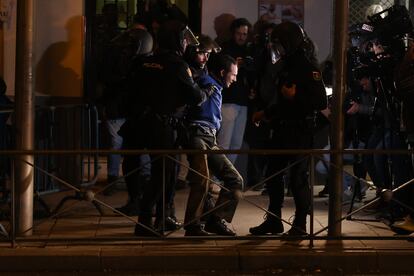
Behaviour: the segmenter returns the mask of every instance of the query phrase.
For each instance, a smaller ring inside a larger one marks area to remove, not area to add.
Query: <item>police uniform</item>
[[[279,84],[277,89],[278,97],[278,102],[265,109],[265,116],[272,119],[272,136],[269,149],[312,149],[312,132],[314,111],[326,108],[326,94],[320,71],[307,59],[303,50],[299,49],[285,60],[284,68],[279,74]],[[302,161],[290,169],[290,185],[296,206],[295,217],[293,224],[295,227],[290,230],[290,234],[303,234],[306,230],[306,217],[310,208],[310,189],[308,181],[308,161]],[[281,210],[284,199],[284,189],[283,172],[267,181],[266,185],[269,195],[269,205],[268,210],[279,217],[282,217]],[[278,155],[270,157],[267,173],[267,178],[284,169],[288,165],[307,157],[300,155]],[[269,215],[262,225],[249,229],[252,234],[263,234],[270,233],[274,234],[283,232],[283,225],[279,219]]]
[[[125,130],[129,138],[127,142],[134,148],[163,149],[173,149],[175,145],[175,124],[180,118],[177,110],[187,105],[197,105],[204,101],[206,97],[204,93],[193,80],[188,66],[182,58],[170,50],[141,60],[135,66],[134,72],[131,76],[132,82],[132,94],[130,99],[132,118],[128,125],[129,130]],[[151,184],[144,187],[143,197],[140,203],[140,211],[139,222],[148,226],[152,226],[151,219],[154,205],[161,197],[163,189],[163,172],[165,172],[166,196],[166,202],[173,197],[172,189],[175,167],[173,162],[165,157],[165,165],[163,169],[163,159],[154,160],[155,155],[150,157],[153,161],[151,168]],[[135,235],[150,235],[153,234],[137,224],[135,231]]]

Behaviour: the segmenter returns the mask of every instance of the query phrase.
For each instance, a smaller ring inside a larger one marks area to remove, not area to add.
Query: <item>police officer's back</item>
[[[191,32],[181,22],[172,20],[164,23],[158,34],[159,49],[155,55],[141,60],[136,65],[133,78],[137,100],[141,103],[137,106],[146,110],[138,130],[145,137],[145,147],[152,149],[172,149],[175,143],[174,134],[175,122],[180,119],[179,111],[187,105],[196,105],[205,100],[206,95],[193,80],[187,63],[183,60],[182,56],[189,41]],[[174,163],[168,160],[164,164],[160,159],[152,163],[151,184],[144,188],[144,193],[140,208],[139,222],[145,226],[138,224],[135,229],[135,234],[141,236],[154,235],[147,229],[152,227],[152,209],[162,193],[163,171],[165,171],[166,190],[170,192],[173,179],[174,169]],[[171,192],[165,196],[172,196]]]
[[[186,46],[183,44],[185,40],[185,31],[179,21],[169,21],[166,26],[161,29],[159,33],[159,41],[160,47],[154,56],[139,60],[135,67],[133,80],[136,87],[135,91],[139,91],[139,96],[142,102],[151,108],[151,112],[163,115],[173,116],[178,108],[188,105],[196,105],[202,102],[205,98],[205,93],[201,91],[197,84],[193,80],[187,63],[183,60],[182,55]]]

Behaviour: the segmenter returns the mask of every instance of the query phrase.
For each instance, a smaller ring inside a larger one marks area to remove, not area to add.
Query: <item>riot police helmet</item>
[[[141,29],[133,29],[131,33],[131,35],[133,38],[136,44],[136,50],[137,48],[135,55],[140,56],[146,56],[151,54],[153,49],[153,39],[151,35],[148,31]]]
[[[178,20],[166,20],[162,25],[159,31],[157,37],[160,50],[166,50],[175,52],[180,55],[183,55],[187,46],[191,45],[194,46],[198,46],[199,44],[198,40],[188,26],[187,26],[182,22]]]
[[[204,35],[202,34],[195,38],[197,38],[199,42],[199,45],[197,46],[196,47],[198,51],[210,51],[210,50],[215,53],[219,53],[221,51],[221,47],[210,37],[208,35]]]
[[[196,37],[199,42],[198,46],[192,45],[193,46],[188,46],[185,53],[185,57],[187,60],[191,60],[195,58],[196,54],[201,53],[207,54],[214,53],[218,53],[221,51],[221,47],[210,37],[207,35],[202,34],[197,36]]]
[[[271,56],[273,65],[278,62],[278,61],[295,53],[303,44],[305,40],[305,35],[303,30],[298,24],[291,22],[283,22],[276,26],[272,32],[271,39],[272,47],[272,51]]]

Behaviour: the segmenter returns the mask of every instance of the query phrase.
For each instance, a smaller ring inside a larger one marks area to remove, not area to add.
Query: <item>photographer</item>
[[[396,96],[402,100],[403,108],[403,123],[407,136],[408,143],[413,144],[414,140],[414,111],[412,107],[414,103],[414,42],[411,40],[408,50],[404,58],[395,71],[396,91]],[[404,217],[403,221],[394,223],[391,227],[396,233],[407,234],[414,232],[414,213],[411,209],[406,217]],[[411,185],[404,189],[401,199],[408,206],[414,209],[414,187]],[[409,171],[412,178],[413,176],[413,167],[411,166]]]
[[[393,74],[396,66],[405,54],[404,37],[413,30],[412,24],[407,9],[403,6],[396,5],[382,12],[369,17],[369,22],[357,25],[357,29],[354,33],[354,74],[367,77],[362,84],[365,90],[373,90],[374,103],[370,110],[373,128],[367,142],[367,149],[406,149],[405,136],[400,132],[401,121],[400,114],[401,102],[396,96]],[[368,172],[374,184],[378,189],[378,193],[383,189],[394,189],[407,181],[409,177],[408,159],[406,155],[395,155],[378,154],[374,155],[366,155],[365,159]],[[381,215],[392,222],[399,218],[403,213],[402,208],[393,203],[379,205],[383,208]],[[353,104],[348,112],[355,113],[360,111],[358,104]],[[401,193],[394,195],[399,198]]]
[[[363,74],[350,79],[350,88],[347,97],[345,108],[346,115],[345,124],[345,144],[350,144],[350,147],[356,149],[367,148],[368,141],[373,131],[374,125],[372,118],[373,118],[375,99],[375,90],[373,82],[368,74]],[[352,160],[353,168],[353,172],[355,176],[361,179],[365,179],[368,173],[367,164],[367,155],[354,154]],[[364,183],[358,180],[353,185],[353,191],[361,200],[367,187]]]
[[[392,149],[405,149],[406,145],[397,123],[399,119],[395,113],[390,109],[385,93],[388,92],[381,90],[383,84],[380,78],[376,78],[374,82],[371,77],[365,76],[360,79],[361,86],[364,93],[361,94],[361,99],[365,101],[366,105],[353,102],[347,112],[349,114],[362,114],[369,115],[371,119],[371,132],[368,137],[366,148],[379,150]],[[371,178],[379,193],[382,189],[392,189],[397,187],[409,179],[406,156],[402,155],[368,154],[364,156],[366,168]],[[400,208],[387,206],[382,206],[387,208],[382,211],[385,216],[390,216],[390,220],[394,220],[401,216]]]

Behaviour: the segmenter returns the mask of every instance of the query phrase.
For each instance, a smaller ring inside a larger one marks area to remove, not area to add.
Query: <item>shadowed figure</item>
[[[51,45],[45,52],[36,67],[35,83],[35,90],[43,95],[52,96],[70,96],[74,95],[75,89],[79,89],[80,85],[80,78],[73,69],[63,66],[62,62],[66,55],[69,47],[68,42],[58,42]]]
[[[74,16],[67,20],[64,26],[67,33],[67,41],[61,41],[50,44],[48,48],[45,50],[36,67],[35,76],[35,91],[43,95],[58,97],[78,97],[82,96],[82,84],[81,80],[82,70],[82,42],[81,44],[82,35],[81,28],[82,24],[82,20],[81,16]]]

